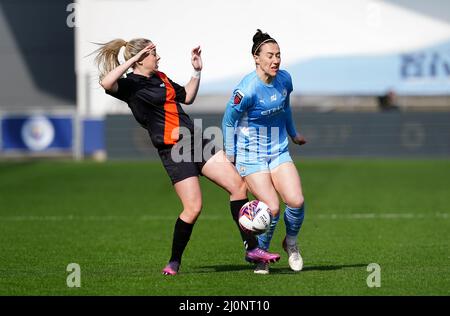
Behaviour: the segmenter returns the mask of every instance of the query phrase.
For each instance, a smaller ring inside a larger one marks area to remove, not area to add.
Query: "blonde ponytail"
[[[110,72],[114,69],[120,65],[118,58],[119,53],[122,47],[125,47],[124,54],[124,59],[127,60],[131,58],[137,54],[148,45],[152,42],[148,39],[140,38],[136,38],[138,39],[133,39],[128,42],[122,39],[117,39],[110,41],[106,43],[100,43],[101,47],[93,53],[97,53],[95,60],[100,72],[100,81]]]

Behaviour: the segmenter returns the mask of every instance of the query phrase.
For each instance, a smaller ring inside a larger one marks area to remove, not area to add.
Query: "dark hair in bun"
[[[258,55],[260,50],[261,46],[266,43],[277,43],[276,40],[271,37],[268,33],[264,33],[259,29],[257,29],[257,31],[253,37],[253,41],[252,52],[253,55]]]

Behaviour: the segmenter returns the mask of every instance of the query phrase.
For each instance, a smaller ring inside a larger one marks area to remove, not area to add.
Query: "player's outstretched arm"
[[[194,69],[194,72],[189,82],[185,86],[186,93],[185,104],[192,104],[196,97],[199,88],[200,80],[200,76],[202,68],[201,48],[198,46],[192,49],[191,56],[191,62]]]

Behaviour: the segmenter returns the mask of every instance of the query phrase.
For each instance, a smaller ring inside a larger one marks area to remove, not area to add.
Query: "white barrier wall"
[[[318,0],[312,1],[284,0],[275,2],[266,0],[229,0],[225,1],[203,0],[79,0],[74,8],[68,9],[68,15],[76,12],[76,60],[78,80],[78,101],[81,112],[90,115],[102,115],[106,113],[128,113],[126,106],[104,94],[97,82],[97,71],[92,61],[94,56],[85,57],[97,48],[92,42],[105,42],[115,38],[147,37],[157,44],[158,53],[161,57],[160,69],[180,85],[188,81],[191,73],[190,50],[197,45],[202,45],[204,65],[200,95],[215,94],[228,95],[243,75],[253,70],[254,66],[250,52],[253,35],[258,27],[276,38],[281,47],[283,68],[290,70],[294,80],[295,94],[379,94],[391,87],[409,94],[419,93],[450,94],[448,86],[450,79],[450,23],[385,1],[363,0]],[[427,55],[424,59],[413,60],[424,51]]]

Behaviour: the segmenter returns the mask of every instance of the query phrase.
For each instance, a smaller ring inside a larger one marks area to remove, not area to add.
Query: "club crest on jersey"
[[[234,105],[240,104],[241,101],[244,96],[242,92],[238,90],[237,90],[234,95],[234,97],[233,101]]]

